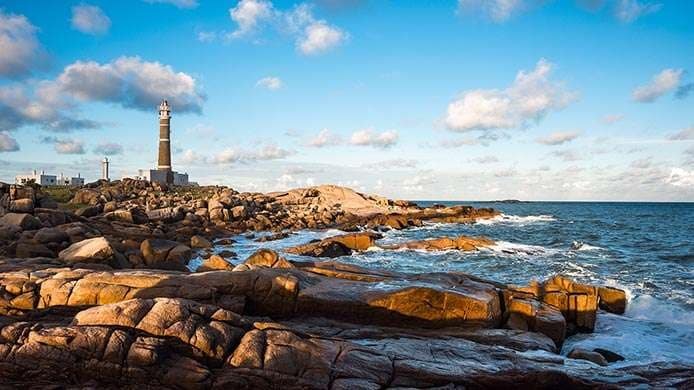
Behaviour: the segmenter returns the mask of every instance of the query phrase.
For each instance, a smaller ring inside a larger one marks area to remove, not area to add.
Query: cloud
[[[230,148],[226,149],[214,156],[210,162],[218,164],[243,163],[259,161],[283,159],[295,153],[289,150],[284,149],[272,144],[268,144],[257,150],[246,150],[235,148]]]
[[[277,90],[281,88],[282,88],[283,84],[282,80],[277,77],[269,76],[261,79],[256,82],[256,87],[260,87],[265,88],[269,90]]]
[[[17,141],[6,131],[0,131],[0,152],[10,152],[19,151],[20,147]]]
[[[24,15],[9,14],[0,9],[0,76],[12,78],[16,78],[30,74],[33,68],[39,64],[40,60],[43,56],[43,52],[36,36],[37,29]]]
[[[109,156],[114,155],[122,154],[124,148],[120,144],[112,142],[106,142],[100,144],[94,148],[94,153],[96,154]]]
[[[102,35],[108,32],[111,25],[111,20],[99,7],[85,4],[83,4],[72,7],[72,16],[71,23],[73,28],[83,33],[93,35]]]
[[[71,115],[63,104],[56,102],[53,96],[49,97],[41,95],[35,96],[29,96],[26,90],[17,86],[0,86],[0,131],[13,130],[29,125],[37,125],[48,131],[59,132],[66,132],[75,130],[100,128],[101,124],[95,121],[77,118]]]
[[[506,168],[508,169],[501,170],[494,173],[494,176],[499,178],[508,177],[512,177],[518,175],[518,173],[516,169],[512,168]]]
[[[573,131],[568,132],[554,132],[544,137],[538,138],[537,141],[538,143],[546,145],[560,145],[571,141],[577,138],[580,133]]]
[[[610,125],[620,121],[625,118],[623,114],[609,114],[607,115],[606,115],[601,118],[601,122],[605,124]]]
[[[416,192],[423,191],[426,186],[430,186],[434,184],[438,181],[436,177],[430,174],[421,173],[411,177],[403,180],[402,184],[405,191]]]
[[[580,154],[573,150],[564,150],[560,151],[556,151],[551,153],[556,157],[561,158],[563,161],[570,162],[582,160],[583,158]]]
[[[371,163],[363,164],[362,165],[363,168],[367,168],[373,170],[383,170],[416,168],[419,164],[417,160],[411,159],[397,158],[395,159],[385,160]]]
[[[338,28],[329,25],[323,21],[319,21],[309,24],[306,28],[304,34],[297,43],[298,48],[303,54],[312,55],[323,53],[339,45],[347,39],[348,35]]]
[[[499,162],[500,160],[495,156],[487,155],[489,156],[483,156],[475,158],[473,158],[467,161],[475,162],[479,164],[490,164]]]
[[[84,144],[81,140],[77,140],[68,138],[63,139],[54,137],[43,137],[41,140],[42,143],[52,143],[55,151],[59,154],[85,154]]]
[[[349,36],[346,32],[324,20],[315,18],[313,14],[313,7],[305,2],[288,11],[277,10],[269,0],[240,0],[235,7],[229,9],[230,18],[236,23],[237,29],[226,36],[232,39],[238,39],[256,34],[262,30],[264,26],[272,26],[278,31],[286,34],[294,38],[297,50],[304,55],[315,55],[323,53],[345,42]]]
[[[196,80],[191,76],[182,72],[175,72],[170,66],[155,62],[144,61],[137,57],[120,57],[110,63],[100,64],[93,61],[79,61],[67,66],[55,80],[44,85],[42,93],[51,96],[69,96],[81,101],[114,103],[124,107],[147,111],[153,111],[162,99],[167,99],[175,112],[193,112],[200,113],[206,97],[199,90]]]
[[[694,187],[694,170],[690,171],[680,168],[672,168],[669,175],[665,180],[666,183],[677,187]]]
[[[553,64],[541,58],[531,72],[519,71],[512,85],[503,90],[493,89],[484,90],[480,89],[465,91],[448,105],[445,121],[446,126],[451,130],[461,132],[476,130],[511,129],[525,126],[531,122],[538,122],[551,111],[559,110],[565,107],[576,98],[576,94],[565,89],[561,83],[550,80]]]
[[[375,132],[371,129],[364,129],[362,130],[356,131],[351,135],[350,144],[357,146],[371,146],[379,148],[389,148],[397,143],[399,136],[397,132],[393,130],[380,133]]]
[[[213,31],[199,31],[197,34],[197,40],[201,42],[206,43],[213,42],[217,37],[217,33]]]
[[[337,135],[333,134],[329,129],[325,128],[320,131],[315,137],[308,141],[307,146],[319,148],[330,146],[335,146],[343,144],[342,138]]]
[[[694,126],[690,126],[690,127],[683,129],[680,131],[676,133],[672,134],[667,137],[668,140],[675,140],[673,141],[682,140],[694,140]]]
[[[661,96],[678,87],[681,81],[684,71],[683,69],[677,69],[667,68],[656,74],[648,84],[640,86],[633,90],[632,95],[633,100],[644,103],[649,103],[654,101]]]
[[[242,37],[253,33],[261,23],[274,17],[275,13],[272,2],[264,0],[240,0],[235,7],[229,9],[230,18],[238,25],[238,29],[231,33],[231,37],[236,38]]]
[[[640,17],[648,14],[656,12],[662,8],[662,4],[658,3],[641,2],[640,0],[618,0],[615,5],[614,14],[617,19],[624,23],[629,23],[634,21]]]
[[[198,6],[198,0],[144,0],[145,2],[150,3],[164,3],[173,5],[179,8],[194,8]]]
[[[630,167],[632,168],[639,169],[647,169],[652,167],[653,165],[653,158],[651,157],[647,157],[641,159],[635,160],[630,163]]]
[[[526,9],[528,6],[541,3],[541,1],[525,0],[458,0],[458,9],[463,12],[470,13],[479,13],[497,23],[501,23],[506,21],[516,14]]]

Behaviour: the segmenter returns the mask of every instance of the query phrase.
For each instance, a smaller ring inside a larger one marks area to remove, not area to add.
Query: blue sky
[[[0,180],[12,182],[14,175],[34,168],[98,178],[100,159],[109,154],[115,177],[135,174],[137,169],[155,166],[157,135],[156,101],[167,97],[173,104],[174,169],[187,172],[201,184],[225,184],[244,191],[272,191],[324,183],[348,185],[362,191],[409,199],[656,200],[694,200],[694,29],[694,3],[686,1],[607,0],[553,1],[511,0],[410,1],[322,0],[303,2],[258,0],[226,1],[165,0],[89,1],[0,1]]]

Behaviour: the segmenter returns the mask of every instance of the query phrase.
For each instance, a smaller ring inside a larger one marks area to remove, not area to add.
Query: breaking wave
[[[551,215],[536,215],[520,216],[514,215],[500,214],[500,215],[487,219],[477,219],[476,222],[477,224],[486,225],[490,225],[498,223],[515,224],[542,223],[555,221],[557,219]]]

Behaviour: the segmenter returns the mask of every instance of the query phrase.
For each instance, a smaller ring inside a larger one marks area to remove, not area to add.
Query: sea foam
[[[551,215],[535,215],[521,216],[513,215],[501,214],[492,218],[484,219],[477,219],[476,222],[477,224],[486,225],[490,225],[498,223],[515,224],[542,223],[555,221],[557,219]]]

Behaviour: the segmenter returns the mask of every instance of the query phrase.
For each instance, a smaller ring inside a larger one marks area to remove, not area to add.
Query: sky
[[[164,98],[172,105],[172,167],[200,184],[228,185],[240,191],[276,191],[322,184],[336,184],[396,198],[420,200],[498,200],[694,201],[694,2],[674,0],[442,0],[438,1],[352,0],[275,1],[263,0],[126,0],[120,1],[0,0],[0,180],[7,182],[34,169],[98,179],[102,157],[109,156],[113,179],[155,167],[158,136],[157,105]]]

